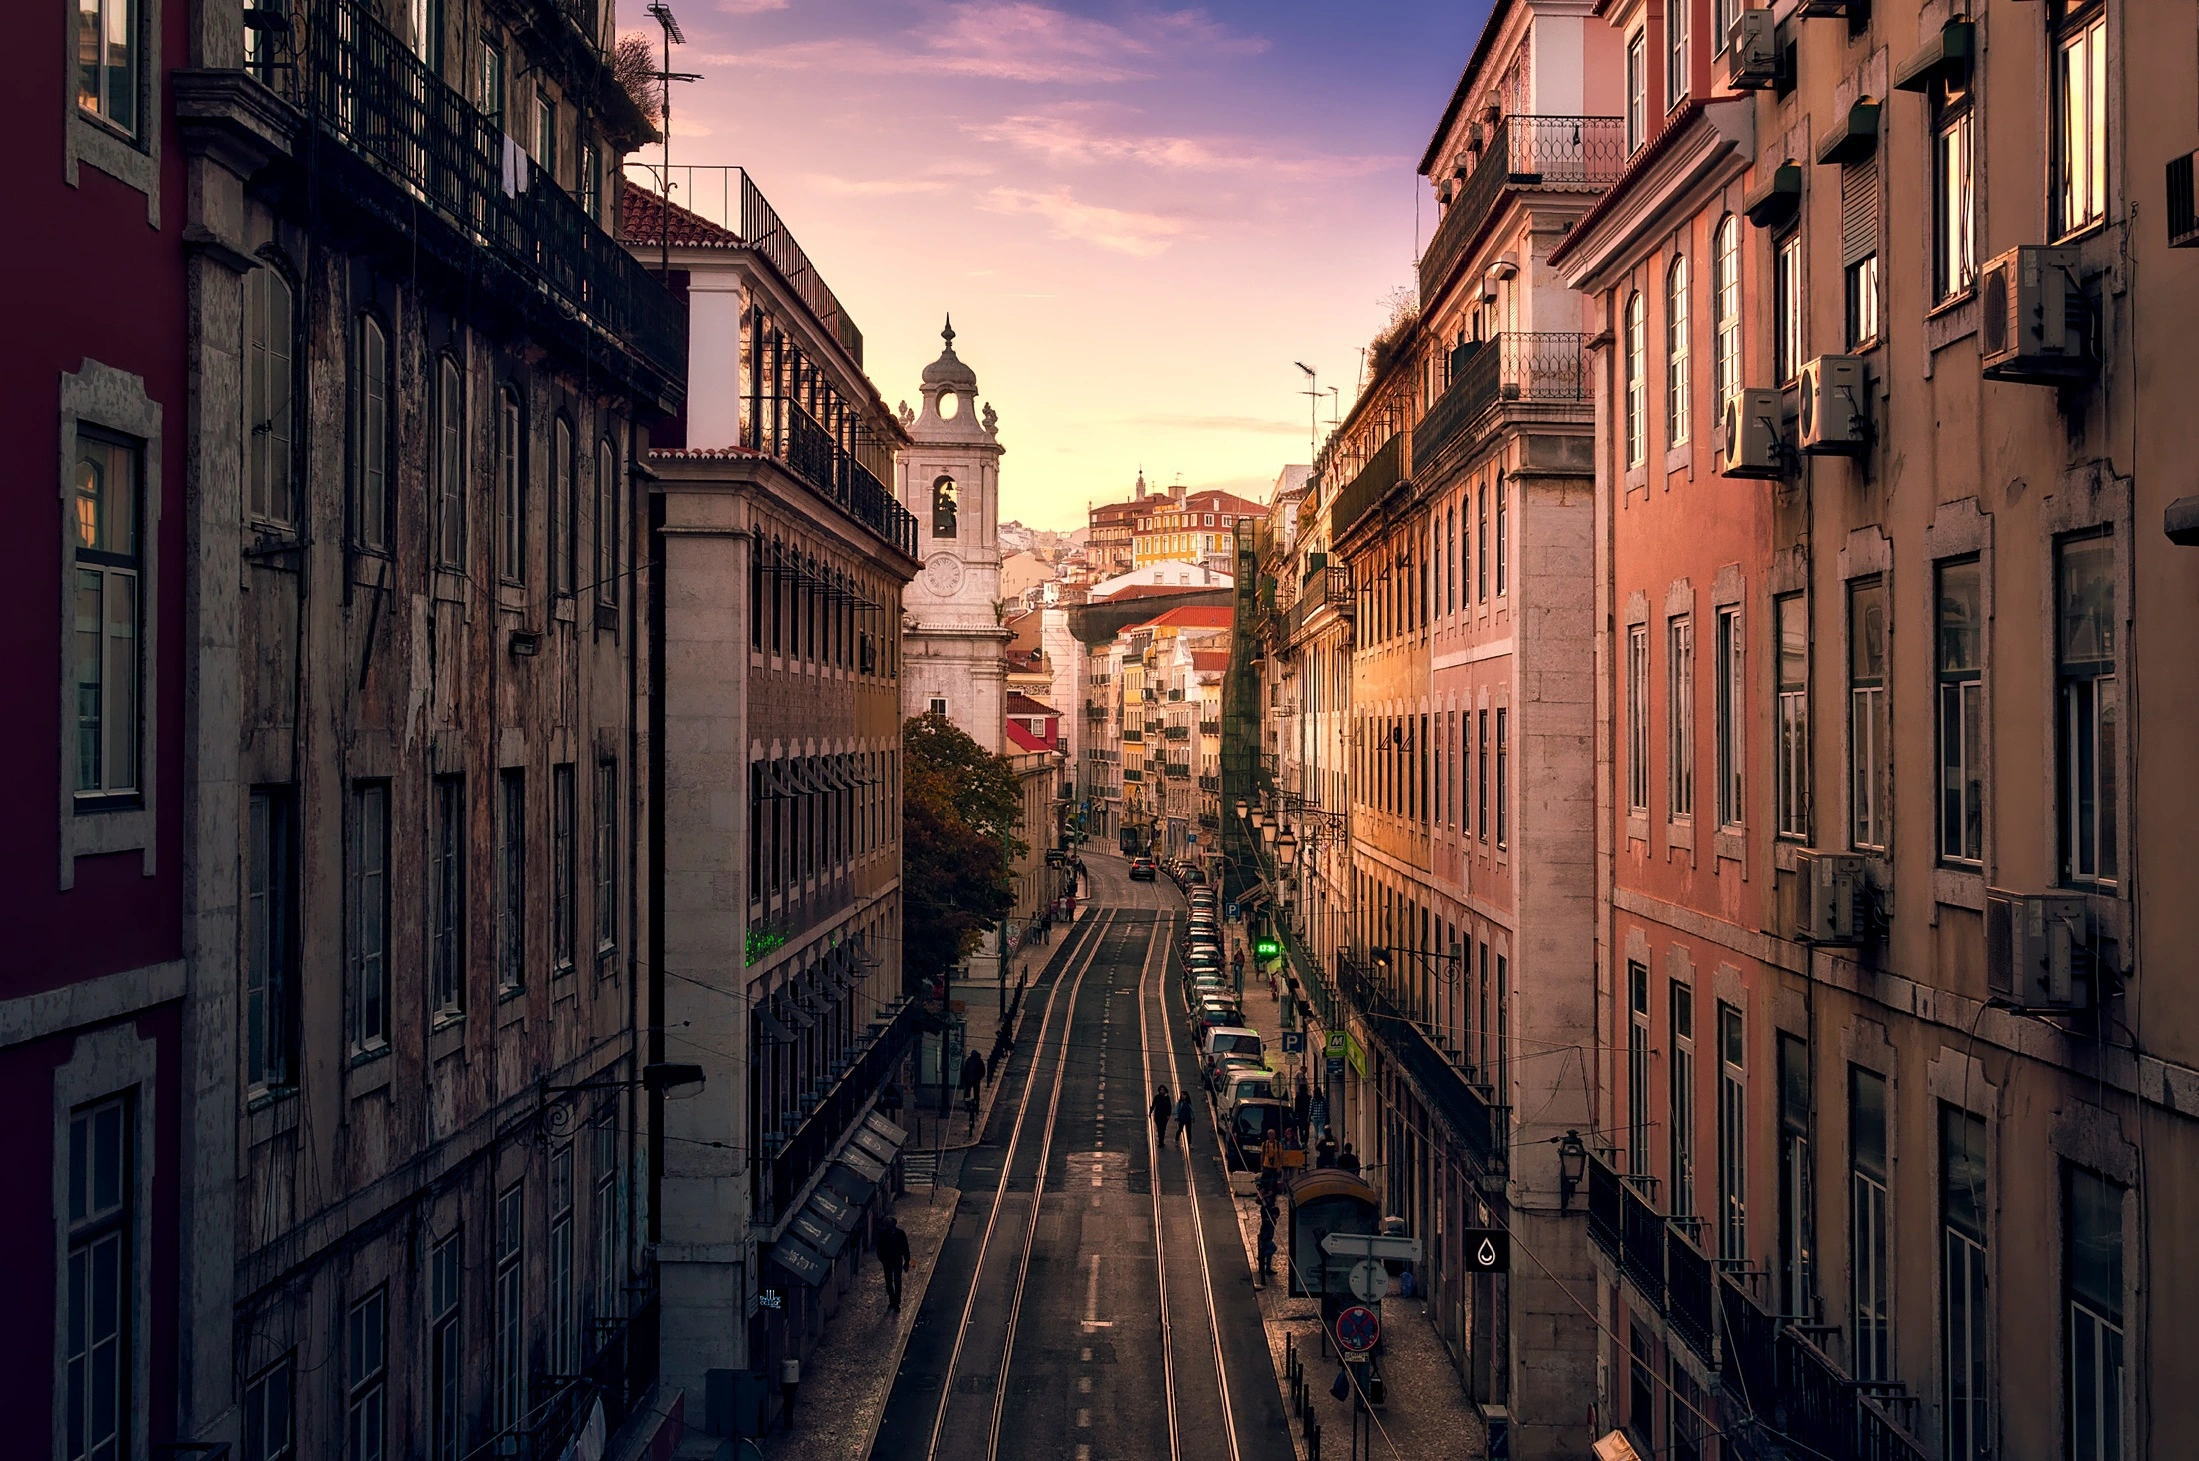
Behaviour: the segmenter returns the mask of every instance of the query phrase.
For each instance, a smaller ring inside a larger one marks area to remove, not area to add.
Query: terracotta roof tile
[[[667,205],[660,196],[628,180],[622,185],[618,224],[618,239],[629,245],[657,244],[665,237]],[[674,203],[669,206],[669,241],[672,246],[684,248],[736,248],[744,245],[739,235]]]

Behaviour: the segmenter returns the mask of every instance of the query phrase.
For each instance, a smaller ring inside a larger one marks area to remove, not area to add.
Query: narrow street
[[[875,1457],[1227,1457],[1234,1461],[1291,1457],[1292,1447],[1224,1171],[1202,1098],[1187,1146],[1174,1133],[1156,1149],[1147,1110],[1154,1086],[1196,1085],[1195,1060],[1184,1025],[1174,937],[1183,907],[1172,885],[1128,883],[1117,860],[1092,857],[1093,903],[1053,973],[1031,993],[1033,1016],[1005,1074],[985,1143],[962,1166],[962,1208],[921,1307],[871,1454]]]

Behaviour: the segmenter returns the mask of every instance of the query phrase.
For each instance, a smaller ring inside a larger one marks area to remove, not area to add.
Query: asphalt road
[[[1222,1461],[1287,1461],[1294,1455],[1214,1131],[1202,1097],[1187,1152],[1173,1129],[1156,1151],[1147,1110],[1155,1085],[1195,1082],[1196,1065],[1184,1024],[1176,941],[1184,906],[1172,884],[1128,883],[1121,859],[1088,855],[1090,911],[1056,949],[1037,985],[983,1144],[968,1154],[961,1173],[962,1205],[914,1326],[871,1454],[875,1460],[1054,1457],[1067,1461],[1194,1456]]]

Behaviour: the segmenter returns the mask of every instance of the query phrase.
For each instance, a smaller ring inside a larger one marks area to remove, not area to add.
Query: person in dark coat
[[[1166,1137],[1166,1126],[1173,1108],[1173,1104],[1168,1088],[1164,1085],[1157,1088],[1150,1109],[1155,1129],[1155,1141],[1164,1141]]]
[[[973,1100],[986,1079],[986,1063],[982,1054],[973,1048],[967,1055],[961,1073],[961,1089],[965,1100]]]
[[[1336,1165],[1354,1177],[1359,1176],[1361,1171],[1360,1160],[1351,1144],[1346,1142],[1336,1158]]]
[[[1331,1137],[1323,1136],[1316,1145],[1315,1164],[1317,1168],[1335,1168],[1338,1164],[1338,1151],[1336,1142]]]
[[[891,1213],[882,1217],[882,1228],[876,1244],[876,1252],[883,1270],[890,1312],[898,1313],[901,1306],[903,1278],[911,1263],[911,1250],[908,1238]]]
[[[1195,1115],[1195,1107],[1190,1093],[1187,1089],[1181,1094],[1177,1104],[1175,1113],[1178,1124],[1178,1137],[1188,1140],[1188,1134]]]

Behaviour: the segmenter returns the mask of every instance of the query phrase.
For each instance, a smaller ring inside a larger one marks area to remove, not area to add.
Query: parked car
[[[1217,1089],[1220,1071],[1231,1066],[1258,1068],[1265,1065],[1265,1054],[1262,1039],[1257,1031],[1243,1027],[1217,1027],[1208,1034],[1204,1055],[1204,1073],[1210,1089]]]
[[[1203,885],[1206,880],[1204,870],[1195,865],[1185,864],[1181,874],[1181,881],[1187,886],[1196,886]]]
[[[1224,1071],[1217,1092],[1217,1106],[1226,1113],[1243,1101],[1253,1099],[1283,1099],[1285,1088],[1282,1079],[1274,1070],[1264,1067],[1234,1067]]]
[[[1242,1008],[1233,1000],[1221,995],[1211,995],[1200,999],[1194,1008],[1191,1025],[1195,1041],[1203,1048],[1208,1033],[1214,1028],[1224,1026],[1234,1027],[1241,1026],[1243,1019]]]
[[[1205,886],[1195,888],[1190,894],[1189,899],[1190,906],[1195,910],[1203,909],[1211,912],[1217,905],[1217,894],[1213,888]]]
[[[1264,1141],[1270,1133],[1280,1136],[1290,1120],[1291,1108],[1280,1100],[1253,1098],[1240,1102],[1229,1112],[1223,1129],[1228,1143],[1228,1163],[1231,1170],[1255,1170],[1259,1168]]]
[[[1131,880],[1155,881],[1157,873],[1156,863],[1149,857],[1133,857],[1129,866],[1128,875]]]

